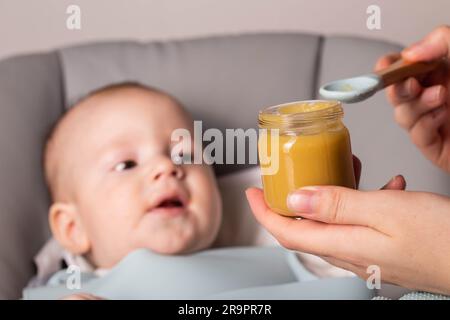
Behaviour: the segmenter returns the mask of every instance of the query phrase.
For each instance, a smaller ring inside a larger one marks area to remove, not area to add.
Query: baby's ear
[[[90,249],[91,244],[81,221],[80,216],[75,206],[67,203],[57,202],[50,207],[49,214],[49,222],[54,238],[66,249],[75,254],[86,254]]]

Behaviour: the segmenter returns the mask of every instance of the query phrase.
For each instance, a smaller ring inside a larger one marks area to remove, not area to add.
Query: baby
[[[56,125],[46,144],[44,161],[46,178],[53,202],[49,210],[49,221],[53,235],[62,247],[74,255],[82,256],[95,268],[111,268],[132,251],[139,248],[146,248],[161,254],[180,254],[193,252],[209,247],[216,237],[221,221],[221,201],[212,168],[205,164],[187,164],[175,165],[171,157],[171,150],[175,142],[171,141],[171,133],[179,127],[193,131],[191,118],[176,100],[163,92],[140,85],[131,83],[114,85],[95,91],[71,108]],[[191,154],[192,150],[183,150],[187,155]]]

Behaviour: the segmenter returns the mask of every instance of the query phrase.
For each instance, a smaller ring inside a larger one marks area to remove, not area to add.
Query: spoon
[[[442,59],[426,62],[411,62],[401,59],[386,68],[373,73],[356,77],[333,81],[326,84],[320,88],[319,93],[324,99],[337,100],[346,103],[354,103],[362,101],[370,97],[379,90],[410,77],[427,73],[436,69],[444,64],[446,60]]]

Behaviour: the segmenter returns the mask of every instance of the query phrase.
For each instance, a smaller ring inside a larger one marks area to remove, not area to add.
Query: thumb
[[[402,57],[407,60],[414,61],[428,61],[450,56],[450,26],[441,26],[434,30],[421,41],[403,50]]]
[[[402,191],[391,190],[387,191],[382,190],[373,192],[366,192],[342,187],[330,186],[319,186],[315,187],[308,187],[302,188],[288,195],[287,204],[290,210],[297,213],[304,218],[324,222],[330,224],[345,224],[365,226],[377,229],[384,228],[387,222],[385,218],[392,209],[396,207],[398,201],[400,201]]]

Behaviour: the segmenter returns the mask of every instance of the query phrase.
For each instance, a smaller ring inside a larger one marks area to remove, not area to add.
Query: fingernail
[[[288,209],[294,212],[305,213],[312,213],[314,209],[315,200],[317,196],[317,191],[313,189],[309,188],[305,188],[294,192],[288,195],[287,203]]]
[[[250,188],[248,188],[245,190],[245,194],[247,198],[248,198],[250,190],[252,189]]]
[[[400,181],[403,185],[403,188],[406,188],[406,181],[404,177],[402,176],[404,175],[399,174],[395,176],[395,180],[399,182],[400,184]]]
[[[389,183],[393,183],[397,184],[401,181],[399,179],[403,178],[402,177],[402,175],[397,175],[393,177],[389,182]]]
[[[396,178],[396,176],[395,176],[391,178],[381,189],[386,189]]]

